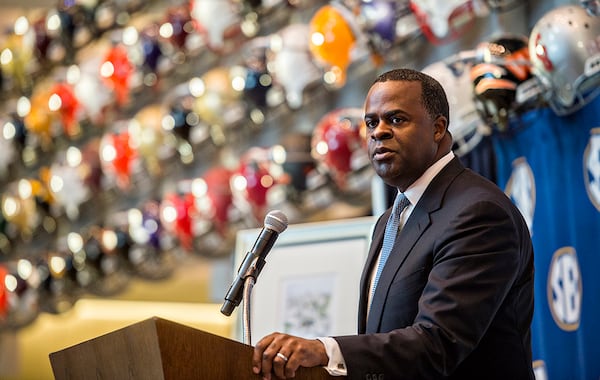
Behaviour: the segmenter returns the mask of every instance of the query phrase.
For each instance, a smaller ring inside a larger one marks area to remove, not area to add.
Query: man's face
[[[368,154],[375,171],[387,184],[398,187],[402,192],[411,184],[422,175],[425,170],[437,159],[438,146],[445,131],[445,125],[436,121],[428,115],[421,102],[421,83],[416,81],[388,81],[375,83],[368,92],[364,107],[367,130],[367,136]]]

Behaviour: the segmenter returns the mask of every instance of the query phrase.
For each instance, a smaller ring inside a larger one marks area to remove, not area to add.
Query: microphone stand
[[[244,306],[242,316],[243,321],[244,343],[250,345],[251,345],[251,301],[250,303],[252,289],[255,283],[255,278],[252,276],[247,276],[244,282],[243,300],[242,301]]]
[[[278,235],[287,228],[287,217],[281,211],[275,210],[268,213],[265,219],[265,226],[261,232],[251,251],[247,253],[239,268],[236,276],[225,297],[225,301],[221,308],[221,313],[227,316],[231,315],[234,308],[238,306],[240,302],[244,302],[243,317],[244,343],[251,344],[250,321],[250,304],[251,292],[258,276],[266,263],[265,258],[267,254],[273,246]]]

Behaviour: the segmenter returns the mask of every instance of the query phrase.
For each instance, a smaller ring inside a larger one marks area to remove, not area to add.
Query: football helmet
[[[233,171],[223,166],[213,166],[206,171],[200,179],[194,181],[192,187],[192,193],[194,194],[196,206],[202,216],[205,217],[211,221],[216,231],[224,237],[228,226],[232,221],[230,218],[233,206],[233,195],[230,183]]]
[[[166,11],[163,24],[161,26],[161,35],[173,46],[178,50],[185,50],[189,37],[193,31],[193,20],[189,10],[186,5],[181,5],[177,4],[169,7]]]
[[[480,44],[477,50],[476,62],[470,71],[476,105],[484,121],[490,126],[499,131],[505,131],[509,126],[509,122],[511,118],[537,105],[536,100],[539,93],[530,89],[536,87],[531,85],[532,76],[528,54],[528,44],[527,37],[519,35],[510,35],[506,34]]]
[[[126,261],[126,257],[131,245],[131,241],[128,234],[119,228],[107,227],[103,227],[94,225],[89,228],[82,237],[82,245],[79,254],[81,258],[81,262],[76,277],[80,286],[94,295],[105,296],[114,295],[122,291],[128,285],[130,278],[130,274]]]
[[[70,138],[78,137],[81,133],[79,124],[79,120],[82,116],[83,112],[83,107],[77,98],[73,86],[64,81],[59,81],[52,85],[50,89],[49,106],[51,111],[58,113],[65,135]]]
[[[100,153],[102,171],[105,177],[112,184],[122,190],[130,189],[132,182],[132,177],[139,163],[139,155],[137,149],[132,146],[131,141],[131,133],[125,128],[118,128],[118,130],[104,134],[100,140],[99,155]],[[127,121],[120,120],[116,122],[121,126]]]
[[[552,109],[559,115],[570,114],[581,108],[600,93],[600,17],[593,15],[580,5],[566,5],[551,10],[545,14],[537,21],[532,30],[529,39],[529,53],[533,73],[547,89],[548,102]]]
[[[194,241],[196,235],[194,229],[194,221],[198,214],[197,210],[195,206],[194,197],[190,192],[169,192],[164,195],[160,205],[160,221],[165,227],[166,231],[172,235],[182,249],[188,252],[193,251]]]
[[[143,278],[155,280],[164,278],[171,274],[175,265],[175,244],[174,240],[167,232],[160,219],[160,203],[156,200],[146,200],[140,208],[132,208],[127,211],[127,231],[131,241],[130,249],[126,252],[124,252],[127,256],[127,262],[132,271]]]
[[[143,161],[148,172],[151,176],[156,177],[163,174],[163,161],[173,156],[175,148],[170,142],[165,131],[162,127],[162,120],[169,110],[161,104],[155,103],[144,106],[140,109],[128,123],[128,130],[130,134],[130,145],[134,147]]]
[[[40,311],[39,306],[40,301],[39,292],[39,276],[33,263],[26,259],[18,259],[5,262],[0,262],[0,330],[20,328],[29,324],[35,320],[38,316]]]
[[[103,62],[100,68],[100,75],[107,88],[113,92],[117,105],[121,107],[128,105],[130,101],[132,83],[131,82],[135,69],[135,67],[129,57],[127,47],[121,43],[114,43],[105,53],[103,57]]]
[[[9,183],[0,198],[1,211],[4,219],[11,227],[14,237],[18,235],[23,238],[29,238],[41,232],[43,225],[44,218],[48,215],[48,211],[53,200],[42,182],[36,179],[23,179]]]
[[[270,204],[272,204],[271,195],[271,191],[278,183],[277,175],[271,171],[270,152],[268,148],[258,147],[251,147],[240,157],[240,164],[232,177],[232,182],[234,193],[241,195],[250,208],[252,216],[258,221],[264,218],[267,213]]]
[[[412,36],[420,35],[420,28],[415,16],[410,7],[408,0],[397,1],[395,0],[361,0],[358,11],[358,23],[367,36],[372,49],[377,53],[381,54],[386,53],[395,45]]]
[[[237,124],[246,116],[247,110],[246,105],[243,101],[243,86],[237,87],[235,86],[238,67],[234,66],[227,67],[222,66],[212,68],[207,71],[199,78],[192,78],[189,82],[191,94],[195,96],[193,109],[199,116],[201,120],[211,125],[217,125],[221,127],[230,127]]]
[[[74,94],[81,104],[85,113],[85,117],[95,124],[102,125],[105,123],[107,115],[114,104],[115,99],[111,91],[106,91],[104,79],[98,74],[104,61],[103,57],[93,57],[82,62],[78,65],[73,65],[69,67],[67,77],[67,82],[73,86]]]
[[[281,182],[285,184],[286,199],[296,204],[300,202],[306,192],[312,189],[310,178],[316,175],[316,163],[311,153],[311,134],[298,133],[288,133],[281,139],[280,144],[272,147],[272,159],[275,164],[280,165],[283,172],[281,176]]]
[[[448,0],[444,1],[428,0],[410,0],[410,6],[415,15],[423,33],[428,40],[435,44],[441,44],[449,42],[456,39],[465,33],[472,26],[474,21],[478,16],[476,5],[473,0]]]
[[[311,143],[311,152],[317,163],[317,168],[330,176],[337,188],[344,192],[355,190],[357,184],[350,179],[368,164],[368,157],[366,152],[365,139],[366,127],[363,120],[363,111],[359,108],[340,108],[325,114],[318,122],[313,132]]]
[[[59,134],[54,127],[58,121],[58,115],[49,109],[49,102],[51,94],[49,86],[45,83],[35,87],[34,91],[29,100],[28,108],[28,112],[23,118],[24,123],[31,136],[37,136],[38,140],[37,144],[42,151],[47,151],[54,147],[56,142],[55,139]],[[27,104],[27,102],[22,100],[23,104]]]
[[[324,76],[325,82],[335,87],[343,87],[346,82],[347,69],[353,59],[353,49],[357,41],[357,25],[355,25],[353,14],[346,8],[340,5],[332,4],[325,5],[318,9],[311,19],[309,24],[310,28],[309,48],[315,59],[325,67],[328,71]]]
[[[248,42],[245,46],[244,57],[244,87],[243,92],[246,97],[253,108],[263,110],[267,109],[270,105],[269,98],[269,93],[273,86],[273,79],[267,67],[267,58],[269,41],[268,37],[256,37]]]
[[[488,134],[487,127],[479,115],[473,96],[473,91],[470,74],[470,70],[473,64],[470,62],[455,62],[437,61],[425,67],[422,71],[439,81],[445,89],[450,107],[450,120],[449,129],[452,135],[455,144],[454,151],[459,157],[468,153],[481,141],[484,134]]]
[[[197,31],[202,35],[206,42],[208,48],[215,51],[222,51],[225,47],[227,40],[235,35],[239,33],[242,20],[241,11],[239,4],[232,0],[224,0],[220,1],[208,0],[194,0],[190,2],[191,9],[190,13]]]
[[[35,57],[35,42],[30,33],[26,31],[18,35],[16,31],[8,31],[0,35],[0,49],[1,57],[0,66],[2,71],[3,83],[3,87],[16,93],[21,94],[26,94],[31,93],[34,84],[32,78],[31,72],[35,69],[32,64],[37,63]],[[21,19],[26,20],[23,16]]]
[[[63,156],[54,161],[50,167],[42,172],[48,185],[48,189],[58,208],[65,213],[70,220],[76,220],[79,216],[79,210],[81,205],[92,197],[91,190],[85,182],[85,167],[81,165],[83,157],[81,151],[77,148],[73,146],[60,155]]]
[[[79,288],[73,276],[73,255],[68,252],[63,252],[49,251],[44,253],[34,264],[39,276],[39,282],[40,310],[46,312],[56,314],[64,312],[71,308],[76,302]]]
[[[359,11],[359,22],[363,29],[367,34],[372,43],[378,51],[386,51],[396,42],[396,28],[400,7],[399,2],[387,0],[373,1],[366,1],[362,0]]]
[[[217,164],[209,168],[201,177],[190,180],[190,190],[193,195],[195,208],[198,213],[195,223],[195,230],[198,237],[195,242],[195,248],[200,254],[213,257],[226,255],[230,252],[235,240],[236,231],[240,228],[248,228],[238,226],[241,217],[241,213],[234,201],[234,195],[232,190],[231,181],[234,171],[221,164]]]
[[[269,61],[267,66],[272,73],[275,82],[284,88],[286,102],[291,109],[297,109],[302,106],[304,99],[304,91],[310,86],[320,82],[322,76],[322,72],[320,68],[315,62],[309,48],[310,32],[310,25],[301,23],[293,23],[283,28],[271,36]]]
[[[0,116],[0,181],[8,175],[13,164],[18,161],[19,146],[17,125],[8,117]]]

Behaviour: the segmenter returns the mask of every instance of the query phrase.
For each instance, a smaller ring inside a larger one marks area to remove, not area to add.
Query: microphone
[[[252,277],[256,280],[266,262],[265,258],[273,246],[279,234],[287,228],[288,222],[286,215],[282,212],[278,210],[273,210],[266,215],[264,222],[264,226],[252,248],[246,255],[238,270],[236,277],[230,287],[225,297],[225,301],[221,308],[221,313],[227,316],[230,316],[234,308],[238,306],[242,299],[244,286],[246,278]]]

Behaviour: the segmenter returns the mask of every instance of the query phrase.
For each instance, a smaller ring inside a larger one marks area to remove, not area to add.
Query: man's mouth
[[[394,152],[391,150],[387,148],[383,147],[377,147],[373,152],[373,159],[376,160],[384,160],[388,159],[392,156]]]

